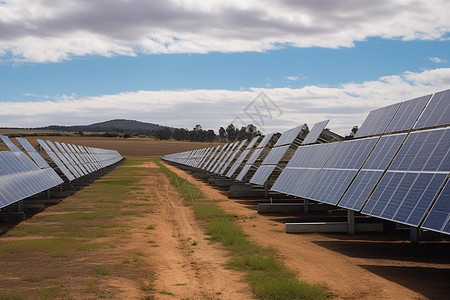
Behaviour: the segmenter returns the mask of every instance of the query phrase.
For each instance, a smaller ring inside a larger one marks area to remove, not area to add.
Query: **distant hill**
[[[62,126],[58,125],[53,125],[44,127],[36,128],[32,128],[39,130],[48,130],[61,131],[76,132],[80,131],[87,132],[135,132],[144,133],[144,134],[160,130],[165,128],[169,128],[172,132],[175,128],[151,123],[147,123],[134,120],[117,119],[88,125]]]

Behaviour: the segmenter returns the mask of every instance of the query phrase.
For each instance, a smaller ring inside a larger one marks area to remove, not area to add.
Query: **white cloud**
[[[435,40],[444,39],[448,36],[450,25],[448,14],[450,2],[445,0],[417,1],[413,0],[345,1],[245,0],[214,1],[186,0],[148,1],[144,0],[68,0],[64,1],[52,0],[9,0],[0,5],[0,55],[13,60],[39,62],[56,62],[70,59],[75,56],[96,55],[106,56],[121,55],[136,55],[140,53],[205,53],[213,51],[227,52],[264,51],[284,46],[303,47],[323,47],[332,48],[353,46],[355,41],[362,41],[370,37],[409,40]]]
[[[296,81],[300,78],[297,76],[287,76],[284,78],[290,81]]]
[[[299,89],[285,88],[254,88],[247,90],[182,90],[142,91],[92,97],[64,96],[52,101],[45,98],[40,102],[0,102],[0,127],[34,127],[54,124],[67,125],[86,124],[118,118],[133,119],[178,127],[192,127],[199,123],[205,128],[211,128],[217,131],[220,126],[224,126],[235,120],[246,124],[255,122],[243,111],[262,90],[282,110],[282,114],[272,119],[266,118],[265,132],[282,131],[304,123],[311,125],[325,119],[331,119],[328,127],[337,133],[348,134],[354,125],[361,125],[370,110],[391,104],[447,89],[450,87],[450,68],[442,68],[418,73],[407,72],[400,75],[386,76],[378,80],[359,83],[347,83],[338,87],[308,86]]]
[[[447,61],[448,60],[437,57],[432,57],[428,59],[430,59],[430,60],[436,63],[446,63]]]

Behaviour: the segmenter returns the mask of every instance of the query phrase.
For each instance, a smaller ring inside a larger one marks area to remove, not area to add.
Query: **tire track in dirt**
[[[155,247],[152,252],[155,268],[155,275],[156,279],[153,284],[156,291],[154,295],[155,299],[182,299],[255,299],[247,283],[242,280],[244,273],[224,268],[223,264],[227,261],[227,252],[218,244],[209,244],[204,233],[205,229],[199,226],[191,208],[183,205],[183,201],[180,194],[176,188],[170,184],[168,179],[154,163],[145,164],[149,169],[148,183],[156,195],[158,204],[158,212],[152,221],[155,225]]]

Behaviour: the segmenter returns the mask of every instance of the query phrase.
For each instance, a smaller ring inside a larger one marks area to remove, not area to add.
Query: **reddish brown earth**
[[[127,224],[119,236],[93,238],[91,242],[114,243],[119,246],[76,253],[69,257],[53,257],[42,254],[34,255],[18,254],[0,258],[0,292],[18,289],[31,295],[38,295],[43,288],[56,287],[56,298],[73,299],[92,299],[99,298],[122,299],[255,299],[242,273],[223,267],[227,259],[227,252],[218,244],[210,244],[204,232],[203,224],[194,218],[191,208],[184,206],[180,195],[154,163],[146,162],[143,166],[146,170],[141,179],[145,183],[136,195],[130,194],[129,204],[139,204],[142,198],[149,198],[155,205],[139,216],[122,216],[118,225]],[[278,251],[277,257],[297,273],[300,280],[310,283],[325,283],[336,299],[447,299],[450,294],[450,242],[425,242],[418,246],[409,245],[406,235],[368,234],[358,234],[351,236],[343,234],[285,234],[283,222],[293,217],[286,215],[258,215],[255,208],[258,201],[230,200],[220,191],[194,178],[190,174],[171,166],[167,167],[201,188],[207,198],[218,200],[219,205],[228,212],[237,216],[237,222],[250,239],[262,245],[275,247]],[[17,226],[39,224],[41,216],[64,213],[67,206],[75,205],[78,198],[77,194],[50,208]],[[111,271],[109,275],[97,277],[91,273],[92,264],[107,265]],[[7,241],[41,237],[30,235],[23,237],[0,237],[0,244]],[[303,215],[296,215],[294,220],[299,220]],[[153,226],[154,230],[147,230],[149,225]]]
[[[227,198],[224,193],[193,177],[181,170],[174,167],[170,167],[172,171],[194,183],[201,188],[207,198],[221,200],[220,207],[232,214],[239,216],[238,223],[250,239],[262,245],[275,247],[278,251],[278,257],[288,266],[297,272],[300,280],[310,283],[325,283],[329,288],[334,296],[339,299],[449,299],[450,291],[450,243],[437,241],[424,242],[417,246],[409,244],[407,235],[396,235],[392,236],[380,233],[348,235],[344,234],[284,234],[284,222],[288,216],[284,215],[261,215],[256,213],[256,200],[232,200]],[[291,221],[300,221],[297,215],[295,220],[291,217]]]

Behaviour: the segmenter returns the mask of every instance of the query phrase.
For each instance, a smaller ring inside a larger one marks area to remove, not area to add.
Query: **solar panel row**
[[[22,147],[29,153],[29,157],[6,136],[0,136],[0,138],[3,142],[11,151],[0,151],[0,208],[8,206],[14,203],[52,188],[61,184],[64,182],[61,178],[52,168],[49,164],[26,139],[21,138],[17,138]],[[121,160],[122,156],[116,151],[84,147],[73,145],[58,144],[60,148],[61,152],[52,144],[48,141],[49,145],[53,145],[52,149],[42,140],[38,142],[46,151],[50,159],[54,162],[64,175],[69,182],[76,178],[68,169],[69,165],[71,170],[76,170],[73,164],[77,166],[85,175]],[[58,158],[65,158],[64,162]],[[80,173],[76,173],[80,177]]]
[[[249,182],[263,185],[274,171],[283,169],[270,190],[335,205],[375,217],[413,226],[450,234],[450,206],[449,202],[450,150],[450,89],[437,93],[394,104],[371,111],[353,140],[323,144],[314,144],[327,124],[328,120],[316,123],[284,168],[278,166],[294,140],[294,132],[298,132],[298,127],[284,132],[267,156],[263,150],[273,136],[268,134],[253,152],[249,149],[245,149],[229,170],[226,176],[230,177],[240,168],[237,180],[242,180],[249,171],[256,170]],[[210,152],[210,160],[217,155]]]

